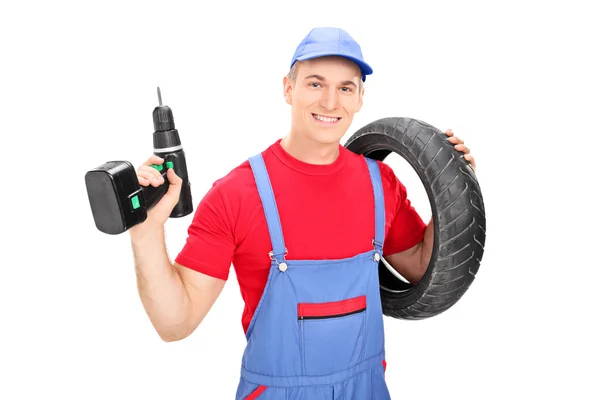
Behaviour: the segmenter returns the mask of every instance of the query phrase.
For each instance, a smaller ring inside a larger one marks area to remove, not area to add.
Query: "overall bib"
[[[267,283],[246,334],[247,343],[242,359],[241,374],[235,400],[389,400],[390,396],[384,377],[385,367],[384,328],[379,285],[378,266],[382,253],[385,225],[385,208],[379,167],[374,160],[366,158],[374,193],[375,207],[373,249],[348,258],[329,260],[285,260],[287,254],[277,208],[270,181],[262,156],[258,154],[249,159],[265,214],[273,250],[269,254],[272,261]]]

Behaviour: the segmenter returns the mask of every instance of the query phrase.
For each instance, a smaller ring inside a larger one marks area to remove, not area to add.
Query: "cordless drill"
[[[187,165],[179,134],[175,126],[172,110],[167,105],[163,106],[160,88],[157,88],[159,104],[153,111],[154,132],[153,136],[154,148],[154,154],[160,157],[164,160],[163,164],[151,165],[163,175],[164,183],[156,187],[150,185],[146,186],[140,186],[135,167],[129,161],[109,161],[87,172],[85,178],[88,196],[93,216],[97,229],[108,234],[119,234],[146,220],[147,216],[147,211],[157,204],[167,191],[169,186],[167,172],[169,168],[173,168],[175,172],[183,181],[179,200],[169,216],[173,218],[179,218],[190,214],[193,210],[190,182],[188,178]]]

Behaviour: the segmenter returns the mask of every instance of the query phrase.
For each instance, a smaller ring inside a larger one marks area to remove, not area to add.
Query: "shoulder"
[[[396,185],[401,183],[393,170],[389,165],[384,162],[380,161],[377,161],[378,165],[379,165],[382,181],[390,185]]]
[[[376,164],[378,165],[381,179],[382,186],[384,191],[384,195],[388,200],[392,200],[398,204],[404,201],[407,195],[405,186],[402,183],[394,171],[389,165],[382,161],[376,160]],[[348,150],[349,158],[354,163],[363,163],[366,172],[367,168],[366,156],[354,153]]]
[[[211,198],[215,199],[218,197],[221,201],[231,206],[239,207],[243,202],[251,199],[257,195],[255,177],[250,162],[250,157],[261,154],[264,158],[268,158],[269,150],[271,146],[260,152],[248,157],[230,170],[224,175],[214,181],[210,190],[213,194]]]
[[[200,232],[219,232],[228,236],[234,243],[239,232],[240,222],[244,220],[249,210],[258,202],[252,170],[248,158],[212,182],[197,206],[193,222],[195,226],[194,230]]]
[[[393,170],[389,165],[384,162],[377,160],[375,160],[379,168],[381,178],[384,185],[396,185],[401,184],[398,178]],[[344,148],[348,154],[347,156],[351,163],[355,165],[362,164],[367,169],[367,163],[366,158],[363,154],[358,154]]]
[[[402,203],[406,199],[407,195],[407,191],[405,186],[400,180],[394,171],[389,165],[384,162],[378,161],[380,167],[382,180],[382,184],[387,193],[385,194],[394,195],[398,204]]]
[[[238,165],[232,169],[225,175],[221,177],[214,181],[213,186],[214,187],[218,188],[218,190],[224,193],[233,192],[238,185],[246,183],[253,178],[249,160],[245,160]]]
[[[209,191],[211,195],[207,197],[212,201],[218,201],[229,205],[229,209],[233,205],[241,203],[244,198],[248,196],[249,192],[254,189],[255,184],[252,170],[248,158],[233,168],[227,173],[214,181]]]

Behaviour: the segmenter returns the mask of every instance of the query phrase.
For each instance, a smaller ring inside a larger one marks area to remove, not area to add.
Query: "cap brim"
[[[363,75],[363,82],[366,76],[372,74],[373,70],[370,65],[365,62],[350,55],[342,53],[332,52],[319,52],[317,53],[310,53],[300,57],[295,60],[302,61],[321,57],[330,56],[338,56],[343,57],[349,59],[357,64],[361,70],[361,72]]]

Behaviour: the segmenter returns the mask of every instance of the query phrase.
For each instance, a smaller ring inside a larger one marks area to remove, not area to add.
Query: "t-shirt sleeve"
[[[394,254],[408,249],[414,246],[423,239],[426,225],[416,210],[412,205],[408,197],[406,188],[399,180],[390,167],[384,164],[382,167],[382,175],[386,173],[389,180],[390,189],[388,193],[393,193],[396,197],[396,211],[385,239],[383,249],[385,254]]]
[[[188,235],[185,245],[176,258],[176,262],[186,267],[219,279],[227,280],[235,249],[235,244],[233,232],[227,213],[227,209],[217,183],[215,183],[207,193],[198,206],[188,230]]]

